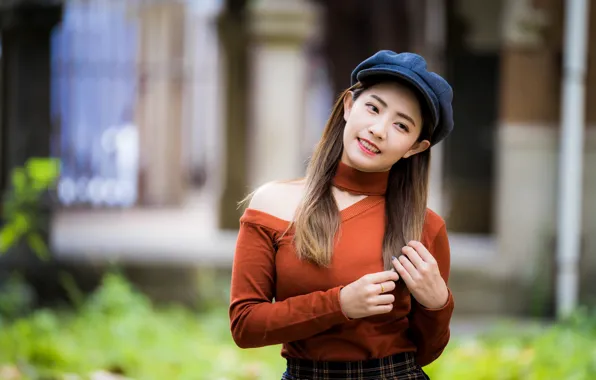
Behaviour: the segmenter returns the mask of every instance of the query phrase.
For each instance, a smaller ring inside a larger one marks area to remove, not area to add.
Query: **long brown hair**
[[[292,224],[295,229],[294,241],[298,257],[322,266],[328,266],[331,261],[336,237],[340,224],[340,216],[338,207],[332,193],[332,181],[343,151],[343,134],[346,123],[344,119],[344,97],[353,95],[354,101],[365,90],[378,82],[358,83],[343,92],[336,101],[325,127],[322,137],[316,146],[306,171],[305,193]],[[386,194],[385,213],[386,217],[383,247],[383,258],[385,270],[392,269],[391,258],[400,254],[401,248],[411,240],[420,240],[424,223],[427,203],[428,183],[430,160],[430,148],[422,152],[399,160],[390,170]],[[430,139],[431,131],[426,104],[418,95],[423,115],[423,126],[418,140]]]

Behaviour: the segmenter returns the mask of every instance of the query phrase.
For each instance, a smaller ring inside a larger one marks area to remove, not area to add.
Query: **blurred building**
[[[446,76],[454,88],[455,132],[433,151],[430,206],[446,219],[452,243],[452,284],[460,313],[548,314],[553,311],[554,289],[557,189],[563,42],[563,0],[494,0],[481,2],[469,0],[257,0],[71,1],[61,2],[59,18],[53,2],[29,2],[26,8],[14,4],[2,9],[3,85],[1,162],[4,188],[8,170],[21,160],[21,128],[27,125],[45,125],[34,140],[43,147],[26,154],[59,154],[64,164],[58,192],[61,205],[52,223],[52,241],[57,257],[66,260],[119,260],[148,268],[179,268],[181,273],[200,263],[230,266],[240,212],[236,203],[251,190],[268,180],[300,177],[337,93],[349,85],[349,73],[358,62],[380,49],[423,53],[432,69]],[[588,63],[581,275],[581,300],[588,303],[596,294],[589,279],[596,275],[596,158],[596,107],[596,39],[596,7],[591,3]],[[14,28],[14,15],[32,10],[49,18],[42,32],[23,16],[20,26]],[[52,97],[22,95],[21,84],[34,82],[49,87]],[[23,104],[34,99],[42,113],[31,113]],[[28,48],[16,48],[14,40]]]

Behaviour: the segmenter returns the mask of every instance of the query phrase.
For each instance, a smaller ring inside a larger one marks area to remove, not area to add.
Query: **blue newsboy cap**
[[[434,145],[442,140],[452,131],[454,126],[452,105],[453,93],[452,89],[446,80],[437,74],[427,70],[427,64],[423,57],[413,53],[405,52],[400,54],[387,50],[381,50],[359,64],[353,71],[351,75],[351,84],[381,77],[393,76],[401,79],[413,85],[423,96],[426,101],[432,116],[433,127],[430,144]]]

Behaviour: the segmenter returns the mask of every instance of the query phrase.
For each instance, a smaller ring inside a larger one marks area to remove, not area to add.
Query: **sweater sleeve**
[[[231,302],[229,310],[232,336],[237,345],[242,348],[251,348],[284,343],[304,339],[326,330],[347,320],[342,311],[339,300],[340,287],[293,297],[272,303],[275,293],[275,260],[274,231],[264,226],[247,222],[241,222],[233,263],[231,285]]]
[[[450,337],[450,322],[454,307],[454,300],[450,289],[448,299],[443,307],[436,309],[430,309],[423,306],[412,297],[412,307],[409,318],[412,337],[417,347],[416,359],[419,366],[426,366],[438,358],[448,344]],[[450,249],[445,224],[442,225],[437,234],[430,245],[429,250],[436,260],[441,274],[446,283],[448,283],[450,268]]]

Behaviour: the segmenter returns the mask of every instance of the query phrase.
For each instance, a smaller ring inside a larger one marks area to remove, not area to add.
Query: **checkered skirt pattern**
[[[379,359],[350,362],[319,362],[307,360],[291,358],[287,359],[287,371],[282,375],[282,380],[329,380],[333,379],[354,380],[429,380],[429,378],[424,372],[421,367],[416,364],[414,354],[412,353],[402,353]]]

